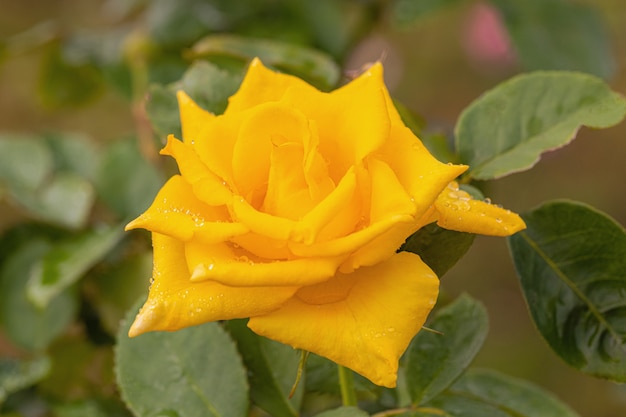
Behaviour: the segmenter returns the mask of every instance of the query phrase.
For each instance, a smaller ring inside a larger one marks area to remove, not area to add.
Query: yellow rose
[[[378,385],[395,387],[399,358],[424,323],[438,296],[438,277],[414,253],[395,253],[408,236],[432,221],[453,230],[505,236],[525,227],[518,215],[470,197],[452,181],[468,167],[439,163],[402,122],[384,85],[381,64],[376,64],[356,79],[331,93],[322,93],[300,79],[268,70],[259,60],[253,60],[238,92],[230,98],[225,114],[216,116],[202,109],[182,91],[178,93],[183,142],[171,136],[161,153],[174,157],[181,172],[164,185],[150,208],[126,228],[144,228],[153,232],[154,272],[148,299],[130,328],[130,337],[152,330],[174,330],[210,321],[249,317],[248,327],[260,335],[324,356],[365,376]]]

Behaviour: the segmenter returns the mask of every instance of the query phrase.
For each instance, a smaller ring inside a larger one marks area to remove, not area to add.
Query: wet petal
[[[387,163],[393,170],[400,182],[414,200],[416,207],[416,213],[420,216],[424,213],[449,182],[453,180],[466,170],[468,166],[447,164],[442,163],[432,156],[419,139],[406,126],[394,126],[388,142],[376,153],[376,157]]]
[[[269,312],[278,308],[295,293],[298,287],[261,287],[235,288],[209,281],[194,283],[189,282],[190,273],[186,265],[183,243],[172,238],[153,232],[154,260],[153,282],[146,302],[137,316],[129,332],[131,337],[150,331],[164,330],[171,331],[211,321],[248,317]]]
[[[172,156],[176,161],[182,176],[191,184],[197,197],[206,203],[212,205],[222,205],[227,203],[232,197],[232,193],[223,181],[210,171],[206,165],[201,161],[193,146],[183,143],[176,139],[173,135],[169,135],[167,143],[160,153],[164,155]]]
[[[440,194],[435,203],[437,214],[437,224],[441,227],[452,230],[494,236],[509,236],[527,227],[519,215],[508,210],[486,202],[473,199],[467,192],[460,190],[456,182],[451,182],[447,188]]]
[[[126,226],[126,230],[142,228],[182,240],[188,240],[195,236],[207,242],[219,242],[248,232],[248,228],[242,224],[230,222],[227,210],[222,207],[215,207],[206,205],[195,197],[191,187],[181,176],[177,175],[171,178],[162,188],[157,195],[152,205],[141,215]]]
[[[404,252],[394,256],[387,261],[372,267],[362,268],[349,275],[339,274],[329,282],[299,290],[295,297],[286,302],[283,307],[271,313],[251,318],[248,325],[256,333],[306,351],[313,352],[354,370],[380,386],[395,387],[399,359],[411,340],[424,323],[437,298],[438,290],[438,278],[416,255]],[[299,324],[294,327],[294,318]]]
[[[278,286],[295,286],[310,285],[327,280],[334,275],[337,268],[342,258],[315,258],[287,260],[266,260],[255,257],[246,251],[234,249],[227,244],[206,245],[196,240],[185,242],[185,251],[187,264],[191,273],[191,279],[194,283],[209,280],[235,287]]]

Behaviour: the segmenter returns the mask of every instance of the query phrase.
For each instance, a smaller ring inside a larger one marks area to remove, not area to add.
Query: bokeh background
[[[394,97],[423,118],[429,130],[451,136],[457,116],[469,103],[491,87],[523,70],[499,25],[498,18],[486,4],[478,1],[450,1],[450,5],[429,13],[402,29],[390,24],[388,15],[377,16],[354,43],[347,46],[342,63],[344,69],[357,69],[368,62],[380,59],[385,63],[387,82]],[[488,309],[491,325],[489,337],[475,364],[528,379],[551,391],[585,417],[617,417],[626,415],[626,387],[587,376],[565,365],[545,344],[531,322],[503,239],[478,237],[467,255],[442,278],[444,292],[451,297],[466,291],[483,302]],[[626,175],[626,122],[600,132],[583,128],[573,142],[566,147],[546,154],[534,169],[485,184],[485,192],[492,200],[518,212],[524,212],[549,199],[564,198],[585,202],[609,214],[622,224],[626,224],[626,197],[624,182]],[[0,131],[30,133],[57,131],[81,132],[101,144],[135,132],[137,125],[129,100],[113,89],[106,89],[86,105],[75,108],[46,108],[37,92],[43,48],[33,48],[0,61]],[[13,36],[43,22],[53,22],[61,31],[106,30],[117,25],[110,5],[116,2],[100,0],[0,0],[0,37]],[[579,0],[574,2],[594,7],[604,21],[616,65],[607,81],[617,92],[626,93],[626,4],[621,0]],[[0,233],[24,219],[22,210],[6,199],[0,201]],[[0,334],[0,355],[17,355],[20,351]],[[272,15],[259,16],[259,26],[272,25]]]

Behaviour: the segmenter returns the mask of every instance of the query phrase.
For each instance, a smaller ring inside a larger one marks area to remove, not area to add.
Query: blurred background
[[[177,2],[137,0],[0,0],[0,66],[0,135],[48,135],[57,132],[73,132],[102,147],[123,137],[145,134],[146,120],[139,107],[150,83],[168,84],[179,79],[189,64],[181,53],[207,33],[226,32],[291,42],[320,49],[332,57],[346,75],[377,59],[384,61],[387,83],[394,98],[418,115],[426,135],[442,134],[451,139],[455,123],[462,110],[487,90],[520,72],[535,69],[571,69],[591,72],[605,79],[615,91],[626,94],[626,4],[621,0],[546,1],[557,5],[545,14],[538,1],[407,1],[277,1],[242,2],[238,8],[225,1],[192,1]],[[491,324],[489,337],[475,364],[527,379],[551,391],[583,416],[614,417],[626,415],[626,387],[589,377],[567,366],[550,350],[532,325],[503,239],[478,237],[467,255],[441,279],[446,298],[467,292],[487,305]],[[564,198],[586,202],[626,225],[626,195],[623,183],[626,173],[626,122],[615,127],[596,131],[583,128],[570,146],[545,154],[535,169],[483,184],[484,193],[511,210],[523,212],[551,199]],[[0,191],[0,234],[31,218],[29,212]],[[0,333],[0,356],[19,357],[25,351]],[[92,389],[115,390],[96,375],[90,375]],[[141,67],[150,64],[162,72],[141,76]],[[544,39],[553,39],[562,56],[551,51]],[[109,358],[103,352],[98,369],[107,369]],[[90,217],[111,218],[96,207]],[[78,89],[68,93],[64,86],[78,83]],[[131,70],[118,69],[119,61],[127,63]],[[590,29],[580,34],[579,23]],[[154,152],[143,149],[149,160]],[[561,3],[575,8],[559,9]],[[62,73],[69,64],[69,76]],[[81,331],[70,327],[69,333]]]

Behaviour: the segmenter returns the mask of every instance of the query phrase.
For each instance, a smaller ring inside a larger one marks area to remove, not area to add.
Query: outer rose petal
[[[452,230],[494,236],[509,236],[526,227],[524,222],[518,214],[483,201],[475,200],[465,191],[460,190],[456,182],[451,182],[447,188],[440,194],[435,203],[437,214],[437,224],[441,227]]]
[[[228,213],[224,208],[209,206],[200,201],[196,198],[190,185],[181,176],[175,175],[160,190],[151,206],[141,215],[126,226],[126,230],[142,228],[170,236],[183,241],[189,240],[194,236],[206,243],[222,242],[232,237],[245,234],[249,229],[242,224],[229,222]]]
[[[398,361],[413,337],[420,329],[436,301],[438,290],[438,279],[417,255],[403,252],[378,265],[360,269],[348,275],[339,274],[329,282],[302,289],[281,308],[269,314],[252,317],[247,325],[257,333],[277,341],[324,356],[361,374],[376,384],[391,387],[396,385]]]
[[[183,139],[185,143],[190,144],[197,140],[205,135],[206,125],[215,119],[215,115],[198,106],[184,91],[180,90],[176,94],[179,107],[179,112],[180,116]]]
[[[270,312],[278,308],[295,293],[298,287],[266,287],[234,288],[210,281],[199,283],[192,283],[188,280],[190,275],[186,265],[183,243],[178,240],[153,232],[154,260],[153,282],[146,302],[140,311],[129,331],[129,336],[133,337],[145,332],[163,330],[171,331],[207,322],[237,318],[243,318]]]
[[[254,58],[250,64],[247,72],[237,93],[230,97],[228,106],[224,113],[225,115],[246,110],[259,104],[280,100],[288,89],[295,86],[308,91],[319,91],[304,81],[294,76],[273,71],[265,67],[258,58]]]

